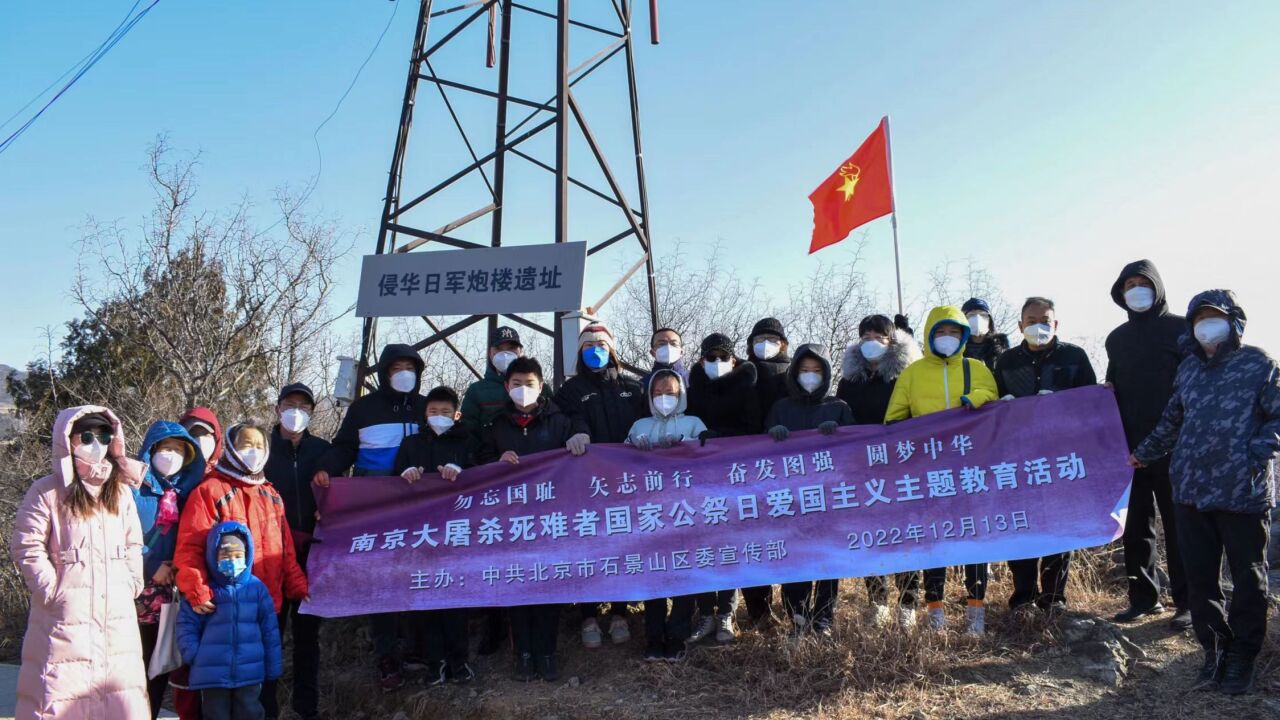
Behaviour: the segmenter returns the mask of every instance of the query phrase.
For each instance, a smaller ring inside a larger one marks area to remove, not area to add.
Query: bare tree
[[[805,280],[790,287],[790,302],[780,315],[793,346],[803,343],[821,343],[827,347],[833,362],[834,380],[838,380],[840,375],[839,357],[848,343],[856,338],[858,325],[865,316],[885,310],[878,308],[874,293],[868,288],[865,274],[861,269],[864,240],[860,239],[853,247],[846,262],[831,264],[823,263]]]
[[[1016,332],[1019,319],[1017,308],[1007,297],[991,272],[971,258],[960,261],[948,259],[931,270],[928,275],[929,285],[925,295],[923,305],[916,314],[916,327],[921,327],[930,308],[940,305],[961,306],[967,299],[977,297],[987,301],[991,308],[993,330],[1011,334]]]

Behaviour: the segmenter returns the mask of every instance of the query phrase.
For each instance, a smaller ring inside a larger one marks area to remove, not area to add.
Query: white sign
[[[474,249],[364,255],[355,315],[363,317],[502,314],[577,310],[581,307],[587,243],[573,242]]]

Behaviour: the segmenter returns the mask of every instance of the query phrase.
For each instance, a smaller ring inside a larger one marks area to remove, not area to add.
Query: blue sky
[[[1129,260],[1150,256],[1164,272],[1175,309],[1206,286],[1234,287],[1251,315],[1248,340],[1280,352],[1280,322],[1271,303],[1280,230],[1275,193],[1280,183],[1280,4],[1272,2],[965,2],[776,2],[664,0],[661,46],[639,45],[637,56],[654,237],[659,250],[681,240],[692,253],[720,238],[744,274],[762,277],[779,295],[841,249],[806,256],[811,217],[807,195],[885,115],[890,113],[907,298],[925,292],[924,274],[945,259],[973,257],[994,272],[1010,298],[1036,294],[1057,298],[1064,336],[1101,336],[1124,318],[1106,294],[1118,268]],[[77,315],[68,293],[77,239],[88,216],[139,225],[151,200],[141,171],[146,145],[162,131],[176,147],[201,151],[201,204],[219,209],[246,193],[264,201],[281,185],[305,186],[318,169],[312,133],[336,102],[394,10],[397,14],[384,41],[340,111],[320,134],[324,168],[312,198],[315,210],[338,221],[355,236],[357,254],[372,251],[417,5],[373,0],[192,3],[166,0],[0,159],[0,237],[6,261],[0,362],[18,366],[44,352],[43,330]],[[9,115],[104,38],[132,3],[123,0],[53,3],[25,0],[0,7],[0,119]],[[617,78],[604,76],[580,91],[591,122],[607,140],[626,136],[611,96]],[[888,221],[868,226],[867,268],[891,310],[892,252]],[[528,32],[515,82],[535,82],[550,46],[547,28],[527,19],[513,29]],[[491,80],[479,36],[437,65],[442,74],[478,81]],[[531,239],[549,241],[536,198],[521,202]],[[445,129],[436,115],[414,126],[424,154]],[[594,53],[600,42],[574,34],[574,61]],[[608,4],[576,0],[575,6],[590,16]],[[482,121],[488,106],[475,102],[461,111]],[[479,207],[459,198],[455,216]],[[605,271],[630,260],[622,248]]]

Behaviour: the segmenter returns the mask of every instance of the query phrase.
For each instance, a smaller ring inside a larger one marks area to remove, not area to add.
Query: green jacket
[[[484,379],[472,383],[466,391],[461,408],[461,422],[463,427],[469,434],[478,436],[483,429],[489,426],[508,404],[510,400],[504,385],[504,378],[490,362],[487,366]],[[541,397],[550,399],[552,395],[549,385],[544,384]]]

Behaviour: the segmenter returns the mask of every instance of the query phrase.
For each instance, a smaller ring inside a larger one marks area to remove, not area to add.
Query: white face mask
[[[1125,303],[1130,310],[1141,313],[1150,309],[1154,305],[1155,297],[1155,293],[1153,289],[1140,286],[1136,286],[1125,292],[1123,296]]]
[[[1043,323],[1037,323],[1024,328],[1023,332],[1024,336],[1030,345],[1034,347],[1041,347],[1050,343],[1054,335],[1054,331],[1051,325]]]
[[[975,313],[966,317],[973,336],[984,336],[990,331],[990,320],[984,315],[980,313]]]
[[[1214,347],[1226,340],[1230,334],[1230,325],[1228,320],[1224,318],[1207,318],[1196,323],[1194,327],[1194,336],[1204,347]]]
[[[511,351],[503,351],[496,353],[493,357],[492,362],[496,370],[501,374],[505,374],[510,364],[518,357],[516,353]]]
[[[679,403],[679,399],[677,396],[665,395],[654,396],[652,401],[653,407],[656,413],[664,417],[669,415],[675,411]]]
[[[74,456],[89,464],[97,464],[103,461],[106,456],[108,451],[108,446],[101,444],[96,438],[89,445],[82,444],[76,447],[74,451]]]
[[[267,458],[267,451],[254,448],[248,448],[237,452],[241,460],[250,474],[255,474],[261,471],[265,465]]]
[[[682,348],[670,345],[663,345],[656,348],[654,354],[656,360],[661,363],[668,364],[673,364],[679,360],[682,356]]]
[[[151,465],[156,474],[166,478],[175,474],[182,469],[184,461],[184,457],[183,453],[171,450],[163,450],[153,454],[151,461]]]
[[[726,360],[713,361],[711,360],[704,360],[704,368],[709,378],[716,379],[724,376],[731,372],[733,366],[732,361]]]
[[[780,353],[781,345],[778,341],[767,340],[754,343],[754,351],[756,356],[761,359],[771,359]]]
[[[820,373],[806,372],[798,373],[797,381],[800,386],[807,392],[811,393],[817,390],[821,385],[823,381],[823,375]]]
[[[291,408],[286,410],[282,413],[280,418],[281,426],[290,433],[297,433],[301,432],[307,428],[311,419],[310,415],[307,411],[296,408]]]
[[[525,407],[534,405],[538,400],[540,392],[538,389],[528,386],[517,386],[510,389],[508,394],[518,407]]]
[[[211,435],[203,435],[195,439],[203,456],[206,461],[210,459],[216,448],[216,439]]]
[[[411,370],[401,370],[393,374],[390,379],[390,383],[393,390],[402,393],[407,393],[412,392],[417,382],[417,374]]]
[[[427,423],[437,435],[443,434],[453,427],[455,423],[454,418],[447,416],[436,415],[427,417]]]
[[[887,349],[886,345],[878,341],[867,340],[862,342],[859,347],[860,352],[865,359],[870,362],[874,362],[880,358],[886,353]]]
[[[949,357],[955,354],[961,345],[961,339],[953,336],[942,336],[933,339],[933,348],[937,354],[944,358]]]

